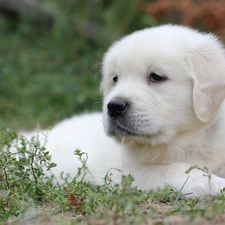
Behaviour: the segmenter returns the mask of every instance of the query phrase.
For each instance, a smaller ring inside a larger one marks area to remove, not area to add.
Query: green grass
[[[163,190],[156,192],[145,192],[131,187],[133,179],[129,176],[124,176],[120,186],[114,186],[111,184],[110,173],[106,174],[103,185],[93,185],[83,180],[78,181],[78,176],[82,177],[84,172],[89,172],[86,166],[87,158],[83,152],[76,150],[74,155],[80,158],[82,165],[72,182],[67,182],[67,176],[64,176],[64,183],[61,185],[53,185],[52,181],[53,176],[49,177],[45,175],[45,171],[57,165],[49,162],[50,157],[48,151],[40,143],[38,138],[34,138],[30,141],[22,137],[18,137],[16,133],[4,127],[1,127],[1,136],[0,167],[0,223],[7,224],[84,224],[175,224],[203,224],[207,221],[213,224],[223,224],[225,221],[224,209],[225,211],[225,196],[223,192],[219,198],[212,197],[204,201],[199,199],[183,200],[179,198],[180,194],[171,187],[167,187]],[[74,196],[77,200],[73,200]]]

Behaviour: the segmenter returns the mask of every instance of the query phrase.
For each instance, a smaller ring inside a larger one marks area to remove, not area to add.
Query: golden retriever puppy
[[[202,197],[206,195],[218,195],[221,189],[225,187],[225,108],[224,104],[225,90],[225,53],[223,45],[214,35],[200,32],[189,28],[175,25],[165,25],[138,31],[131,34],[114,43],[105,54],[103,61],[101,88],[104,96],[103,114],[92,114],[75,117],[62,122],[55,127],[50,134],[47,146],[52,155],[52,160],[59,165],[52,171],[58,176],[62,170],[72,176],[77,172],[78,162],[72,154],[76,148],[88,153],[88,166],[91,173],[86,176],[86,180],[97,183],[102,183],[102,179],[110,168],[118,168],[125,174],[131,174],[134,179],[133,185],[142,190],[154,190],[169,185],[182,192],[187,198]],[[113,177],[115,184],[121,180],[121,173],[113,170]],[[191,168],[195,166],[206,169]]]

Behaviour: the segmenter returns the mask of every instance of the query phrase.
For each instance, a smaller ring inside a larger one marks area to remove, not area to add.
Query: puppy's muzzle
[[[108,115],[113,118],[115,119],[125,114],[129,106],[128,102],[124,101],[126,100],[118,99],[114,99],[109,102],[107,106],[108,110]]]

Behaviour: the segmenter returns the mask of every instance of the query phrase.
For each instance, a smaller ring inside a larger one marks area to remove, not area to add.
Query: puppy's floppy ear
[[[225,97],[225,53],[222,44],[218,41],[216,37],[208,34],[204,37],[202,41],[195,46],[193,50],[189,51],[187,56],[187,60],[192,72],[193,86],[193,106],[196,116],[203,122],[208,122],[212,117],[219,107]]]

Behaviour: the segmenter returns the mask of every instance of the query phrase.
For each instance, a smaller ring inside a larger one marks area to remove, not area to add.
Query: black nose
[[[126,101],[119,99],[114,99],[116,100],[112,100],[108,103],[107,108],[108,106],[108,112],[111,117],[116,118],[121,115],[125,113],[128,107],[128,103]]]

